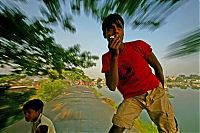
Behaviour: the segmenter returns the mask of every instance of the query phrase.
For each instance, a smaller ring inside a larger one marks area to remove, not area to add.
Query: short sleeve
[[[149,57],[151,55],[152,51],[152,49],[150,45],[144,41],[140,40],[138,40],[137,43],[137,47],[139,50],[139,51],[141,54],[145,59]]]
[[[101,72],[103,73],[107,73],[109,71],[110,67],[109,63],[110,65],[109,61],[109,57],[108,54],[104,54],[102,57],[102,68]]]

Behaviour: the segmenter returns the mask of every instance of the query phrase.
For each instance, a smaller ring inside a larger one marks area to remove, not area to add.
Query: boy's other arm
[[[151,55],[147,58],[147,61],[152,68],[154,69],[155,73],[155,74],[160,81],[164,89],[164,79],[163,70],[161,65],[157,58],[152,51]]]
[[[119,80],[118,77],[118,57],[112,57],[110,63],[110,68],[109,72],[105,74],[106,80],[106,85],[108,86],[109,90],[114,91],[115,91],[116,87],[117,87],[118,81]]]

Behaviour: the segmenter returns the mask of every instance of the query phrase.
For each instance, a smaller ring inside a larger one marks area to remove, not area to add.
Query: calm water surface
[[[172,88],[174,89],[169,89],[169,93],[174,96],[174,98],[170,98],[170,100],[174,108],[174,109],[179,126],[180,130],[181,128],[181,133],[200,133],[199,124],[200,126],[199,119],[200,121],[199,112],[200,108],[199,106],[200,100],[199,95],[200,97],[200,90],[194,90],[190,88],[186,89]],[[109,88],[103,87],[105,88],[97,89],[97,90],[103,94],[105,96],[113,99],[117,104],[121,103],[121,102],[123,99],[119,91],[112,92],[107,89]],[[146,112],[147,111],[143,111],[141,115],[141,119],[151,122]]]

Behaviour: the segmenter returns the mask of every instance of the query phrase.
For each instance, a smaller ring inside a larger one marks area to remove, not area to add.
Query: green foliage
[[[13,74],[11,75],[0,75],[0,84],[4,83],[9,84],[14,83],[20,80],[21,79],[26,77],[26,75]]]
[[[23,93],[24,92],[13,92],[7,91],[4,93],[5,94],[0,96],[0,113],[1,111],[0,119],[1,123],[0,124],[0,130],[5,127],[6,127],[23,118],[23,114],[22,113],[21,108],[24,103],[25,102],[33,95],[35,94],[35,90],[33,89],[28,89],[30,90]]]
[[[82,10],[87,16],[91,16],[90,15],[95,18],[98,22],[102,20],[109,14],[115,12],[120,14],[124,16],[128,23],[134,28],[145,28],[154,29],[160,27],[164,22],[165,18],[169,15],[175,10],[189,0],[180,0],[182,1],[174,0],[158,0],[126,0],[126,2],[118,0],[70,0],[70,2],[66,0],[61,1],[57,0],[47,2],[46,0],[43,0],[45,7],[42,8],[42,11],[49,12],[46,16],[49,18],[55,18],[52,20],[58,20],[56,21],[62,25],[62,26],[71,31],[74,32],[74,26],[70,23],[73,19],[72,15],[80,15]],[[67,22],[67,24],[62,22],[65,21]],[[66,7],[70,7],[68,8],[66,10]],[[66,14],[65,16],[62,14]]]
[[[55,70],[61,75],[63,69],[74,67],[84,68],[88,68],[96,65],[95,60],[98,60],[98,56],[93,55],[87,51],[81,53],[80,49],[80,45],[76,45],[67,49],[65,49],[60,45],[56,43],[52,35],[53,31],[46,23],[44,20],[36,19],[33,21],[28,21],[26,16],[18,9],[7,8],[9,7],[5,6],[0,6],[0,48],[1,46],[0,55],[0,64],[3,68],[5,64],[13,67],[15,73],[25,73],[29,75],[37,75],[41,74],[45,75],[50,73],[49,69]]]
[[[147,122],[143,121],[139,118],[135,120],[134,123],[134,127],[141,133],[158,133],[157,129],[155,125],[149,122]]]
[[[39,98],[43,101],[46,102],[52,99],[59,94],[65,89],[69,87],[69,82],[65,81],[66,80],[62,80],[58,79],[60,80],[53,80],[55,81],[49,80],[44,80],[40,81],[40,86],[37,91],[35,96],[32,97],[35,97]]]
[[[56,70],[50,69],[49,68],[49,72],[47,73],[49,73],[49,77],[52,79],[58,79],[59,78],[59,74]]]
[[[37,90],[36,95],[32,96],[42,99],[44,101],[48,101],[50,100],[59,94],[65,89],[67,88],[72,84],[79,80],[81,80],[87,82],[91,81],[91,79],[89,77],[85,76],[83,71],[79,69],[75,68],[68,70],[63,70],[62,73],[62,77],[63,75],[64,79],[56,79],[52,80],[50,79],[42,80],[39,82],[39,86],[40,86]],[[57,72],[55,71],[51,71],[55,73]],[[57,74],[54,75],[58,75],[58,72]]]
[[[172,58],[174,58],[181,57],[187,55],[193,54],[194,53],[198,53],[200,50],[200,31],[199,26],[198,28],[183,36],[183,38],[169,45],[167,50],[170,52],[164,57],[171,59]]]
[[[88,68],[96,65],[95,60],[99,60],[97,56],[91,55],[91,53],[87,51],[80,53],[80,46],[76,45],[68,49],[63,49],[60,45],[56,43],[52,35],[54,30],[51,28],[51,24],[61,24],[62,28],[68,30],[71,32],[75,32],[75,28],[72,23],[73,17],[71,16],[75,15],[80,14],[82,9],[87,15],[91,15],[99,21],[100,21],[106,16],[110,13],[116,12],[124,16],[128,23],[134,27],[147,28],[153,29],[159,27],[163,23],[165,18],[176,9],[186,2],[188,0],[176,1],[172,0],[166,1],[158,1],[154,0],[148,1],[143,0],[141,1],[137,1],[129,0],[124,3],[124,1],[114,0],[107,1],[95,0],[91,1],[85,0],[75,0],[77,1],[72,0],[69,2],[65,1],[53,0],[54,1],[42,0],[44,1],[39,1],[41,6],[40,10],[43,17],[41,18],[38,17],[34,18],[34,21],[30,21],[31,19],[20,11],[15,4],[12,4],[16,7],[6,5],[6,2],[0,2],[0,48],[1,46],[0,55],[0,66],[8,65],[13,67],[15,73],[25,73],[29,75],[48,74],[50,68],[51,69],[56,70],[59,74],[59,78],[62,73],[63,69],[75,67],[82,68]],[[21,2],[30,2],[27,0],[21,0]],[[69,7],[67,11],[66,6]]]
[[[64,77],[69,80],[71,80],[75,82],[76,81],[81,80],[87,82],[91,82],[91,80],[88,76],[87,77],[81,69],[74,68],[70,68],[72,69],[63,70],[62,74],[63,76]]]
[[[200,80],[200,76],[198,75],[190,74],[192,75],[189,75],[188,79],[199,80]]]
[[[178,82],[184,82],[183,78],[181,77],[176,77],[175,81]]]

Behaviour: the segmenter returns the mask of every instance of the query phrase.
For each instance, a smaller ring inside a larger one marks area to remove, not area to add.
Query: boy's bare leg
[[[126,129],[124,128],[122,128],[115,125],[113,125],[110,130],[109,133],[124,133],[122,132]]]

